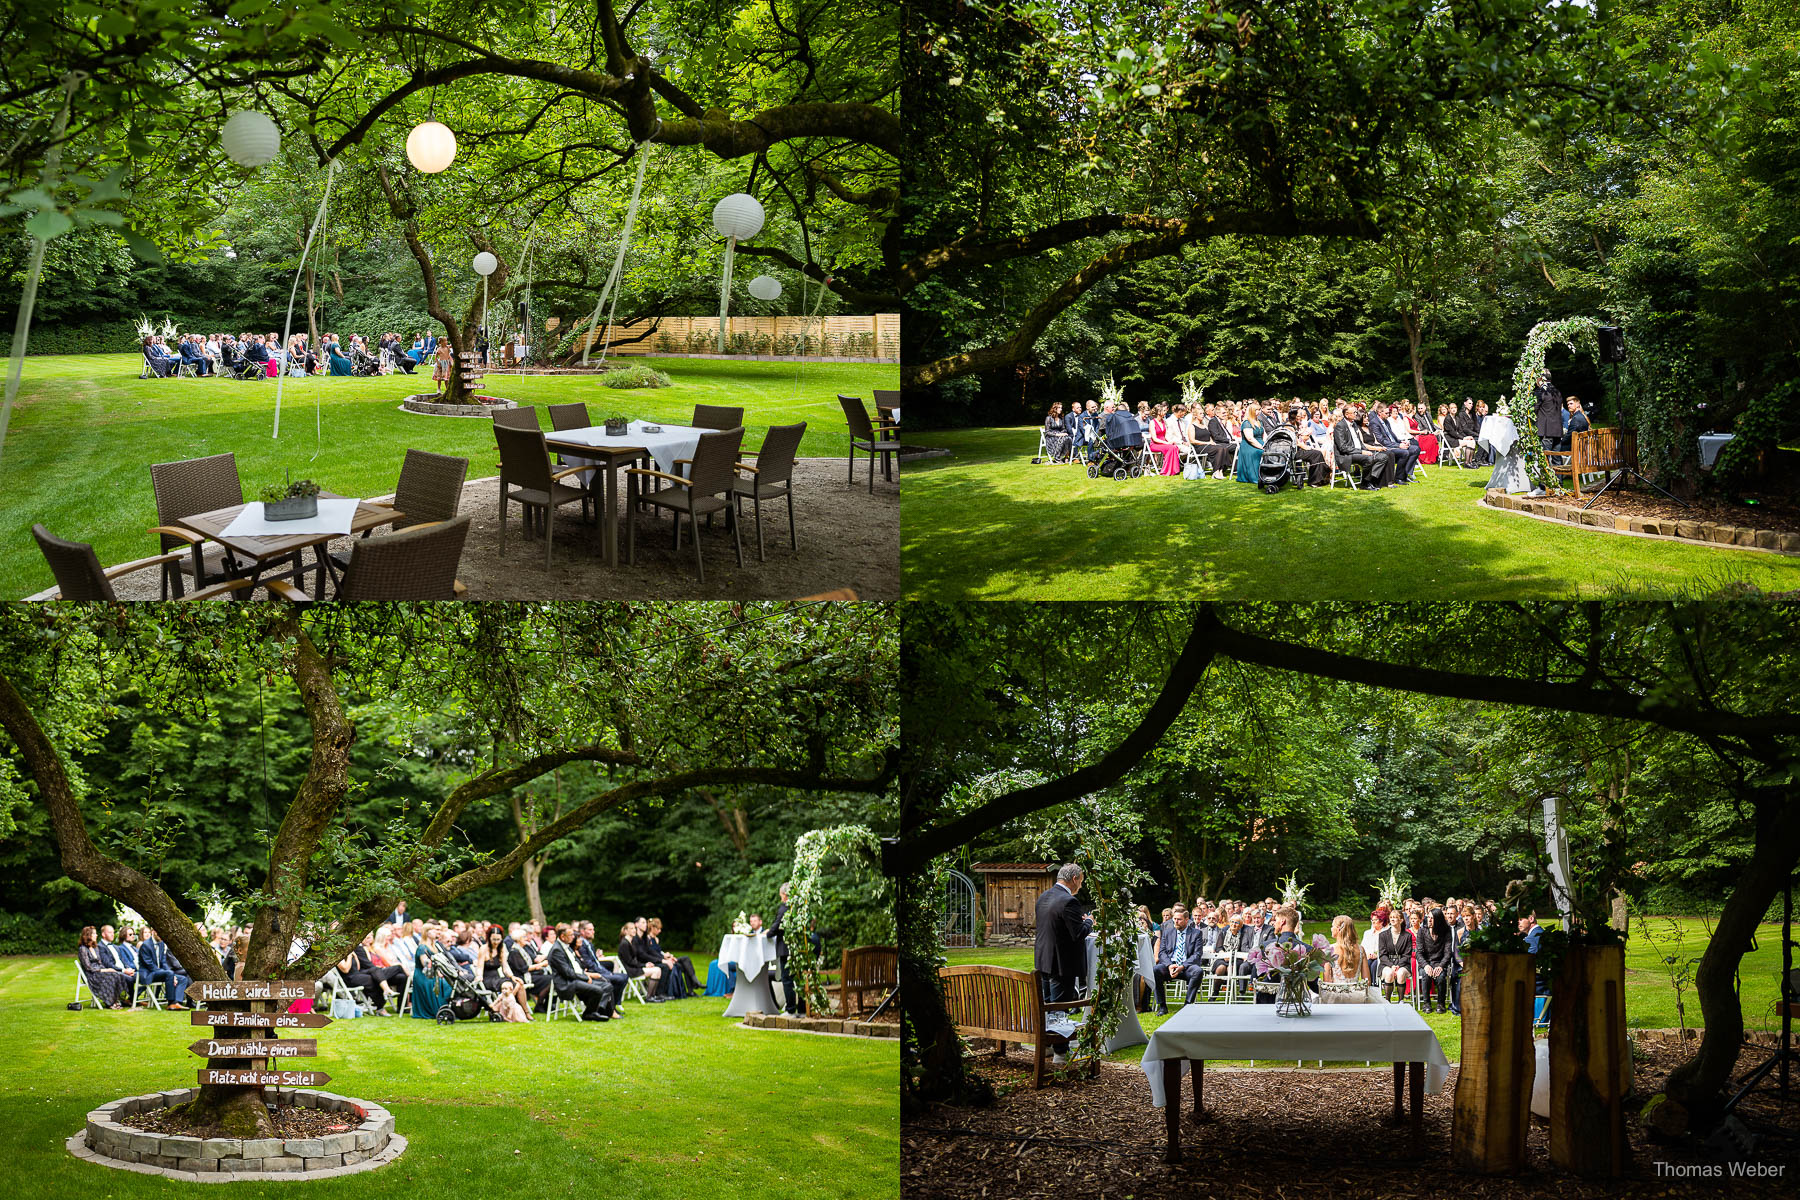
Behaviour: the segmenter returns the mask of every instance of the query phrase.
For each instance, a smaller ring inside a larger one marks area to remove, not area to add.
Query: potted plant
[[[1534,959],[1517,927],[1520,917],[1531,909],[1533,878],[1511,883],[1494,919],[1467,937],[1463,957],[1461,1062],[1453,1105],[1452,1164],[1458,1170],[1491,1175],[1516,1173],[1526,1166],[1531,1093],[1536,1067],[1532,1033],[1534,1010]]]
[[[268,485],[259,493],[264,505],[264,516],[271,521],[297,520],[316,516],[320,486],[314,481],[304,479],[281,485]]]
[[[621,416],[609,416],[604,419],[604,428],[608,436],[622,436],[628,432],[629,419]]]

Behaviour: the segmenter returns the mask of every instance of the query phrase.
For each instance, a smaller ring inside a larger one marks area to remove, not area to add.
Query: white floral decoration
[[[821,978],[821,964],[811,951],[807,936],[813,922],[813,914],[823,901],[822,883],[825,858],[834,854],[844,858],[859,854],[873,858],[879,855],[880,840],[866,825],[846,825],[810,831],[797,839],[789,892],[789,909],[785,918],[790,946],[804,948],[802,953],[790,953],[790,962],[799,962],[800,981],[808,1012],[814,1014],[829,1012],[829,1003]],[[878,905],[888,924],[883,936],[892,942],[893,905],[891,893]],[[886,891],[884,879],[880,886]]]

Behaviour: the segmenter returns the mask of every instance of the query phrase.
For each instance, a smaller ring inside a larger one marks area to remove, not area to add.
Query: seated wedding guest
[[[403,970],[397,966],[378,963],[373,952],[373,940],[371,935],[366,935],[361,943],[352,947],[348,954],[336,965],[347,986],[360,988],[372,1004],[376,1015],[384,1015],[390,985],[396,996],[405,988],[405,978]]]
[[[1410,432],[1420,446],[1420,462],[1434,466],[1440,459],[1441,448],[1438,429],[1432,418],[1429,405],[1415,405],[1411,400],[1403,403],[1402,407]]]
[[[1312,447],[1320,452],[1327,469],[1326,484],[1330,483],[1330,472],[1335,468],[1334,439],[1330,414],[1321,410],[1316,404],[1311,407],[1306,423],[1306,428],[1311,440]]]
[[[1160,1015],[1167,1014],[1166,987],[1171,981],[1185,987],[1197,984],[1204,974],[1199,930],[1189,923],[1186,906],[1175,905],[1171,922],[1162,931],[1161,948],[1153,970],[1154,979],[1155,1011]]]
[[[1591,427],[1589,419],[1582,407],[1582,403],[1577,396],[1571,395],[1566,399],[1563,417],[1563,432],[1554,449],[1565,452],[1571,451],[1573,435],[1577,432],[1588,431]]]
[[[616,952],[616,959],[629,978],[643,977],[648,1001],[654,1003],[668,999],[662,989],[665,972],[661,964],[647,962],[637,937],[635,923],[627,923],[621,926]]]
[[[1061,461],[1068,457],[1071,443],[1062,414],[1062,406],[1060,402],[1053,402],[1044,423],[1045,454],[1053,462]]]
[[[102,955],[96,929],[92,926],[84,926],[80,932],[77,953],[78,964],[96,1003],[100,1008],[117,1009],[125,1007],[121,1000],[122,995],[129,996],[132,988],[131,977],[109,963],[108,959]]]
[[[121,973],[127,979],[125,991],[129,1002],[135,1003],[134,991],[137,973],[135,955],[116,943],[114,926],[104,924],[100,927],[98,947],[102,961],[112,969]]]
[[[1357,991],[1343,991],[1321,988],[1317,999],[1323,1003],[1371,1003],[1380,997],[1369,984],[1369,958],[1362,945],[1357,942],[1354,921],[1347,914],[1334,917],[1331,925],[1333,944],[1326,952],[1326,959],[1320,979],[1321,983],[1356,983],[1361,985]]]
[[[1101,415],[1097,402],[1089,400],[1085,408],[1078,402],[1071,407],[1070,414],[1065,423],[1072,440],[1072,455],[1080,455],[1098,439]]]
[[[1449,985],[1455,951],[1453,936],[1444,911],[1435,907],[1427,918],[1421,922],[1415,946],[1419,979],[1420,1001],[1419,1012],[1431,1011],[1435,997],[1436,1011],[1440,1013],[1447,1011],[1449,1002]]]
[[[146,983],[163,984],[170,1009],[179,1011],[185,1009],[185,991],[191,980],[173,954],[152,928],[146,926],[138,950],[139,969],[144,972]]]
[[[1369,979],[1372,986],[1378,983],[1379,943],[1380,937],[1386,926],[1390,909],[1384,905],[1371,912],[1369,928],[1361,940],[1361,945],[1369,964]]]
[[[1392,455],[1395,463],[1395,483],[1399,485],[1409,484],[1413,479],[1419,455],[1417,443],[1408,439],[1404,442],[1398,438],[1388,417],[1388,406],[1378,402],[1368,411],[1364,425],[1364,432],[1369,444],[1378,444]]]
[[[1339,469],[1348,471],[1352,465],[1364,468],[1364,481],[1361,486],[1369,489],[1385,487],[1390,483],[1394,460],[1392,454],[1380,445],[1372,444],[1365,439],[1352,410],[1341,408],[1337,411],[1333,434],[1334,440],[1334,457]]]
[[[1325,454],[1314,442],[1313,435],[1301,409],[1293,409],[1287,423],[1294,433],[1296,445],[1295,457],[1307,467],[1309,485],[1315,487],[1327,487],[1331,480],[1331,468],[1327,463]]]
[[[146,337],[142,340],[141,348],[146,370],[153,377],[169,377],[173,372],[177,364],[165,358],[161,355],[153,337]]]
[[[1224,981],[1233,968],[1230,958],[1231,954],[1247,954],[1253,947],[1245,913],[1235,912],[1228,917],[1227,930],[1218,940],[1215,946],[1212,973],[1216,978],[1214,982]],[[1247,988],[1250,977],[1250,967],[1240,964],[1236,968],[1236,987]]]
[[[496,925],[489,927],[477,955],[477,973],[487,991],[494,996],[493,1008],[506,1020],[514,1023],[532,1021],[527,984],[514,973],[508,961],[508,953],[504,943],[504,931]]]
[[[595,927],[591,921],[576,922],[576,938],[575,945],[578,963],[594,978],[608,985],[622,1003],[626,993],[628,979],[626,975],[607,966],[600,958],[594,943]]]
[[[1159,473],[1165,477],[1179,474],[1180,451],[1174,440],[1168,423],[1166,406],[1160,403],[1151,411],[1146,403],[1140,406],[1140,414],[1149,413],[1147,447],[1151,455],[1160,459]]]
[[[179,360],[181,364],[193,367],[199,376],[205,376],[209,369],[209,364],[201,344],[193,335],[183,335],[179,344]]]
[[[1237,447],[1236,430],[1229,422],[1223,405],[1205,404],[1203,421],[1196,422],[1196,435],[1205,438],[1205,444],[1198,447],[1214,479],[1225,479],[1233,468]]]
[[[515,976],[526,983],[532,1002],[532,1011],[542,1011],[553,977],[550,971],[545,943],[539,938],[537,929],[533,927],[522,931],[508,951],[508,962]],[[547,929],[544,934],[554,939],[554,929]]]
[[[247,934],[239,934],[232,939],[229,948],[223,958],[221,965],[228,980],[241,981],[246,963],[249,938]]]
[[[684,996],[698,995],[703,991],[698,982],[691,957],[673,955],[663,949],[660,942],[660,936],[663,926],[660,918],[651,917],[646,921],[645,931],[651,956],[660,959],[680,986]]]
[[[1390,912],[1388,926],[1381,934],[1379,942],[1379,955],[1382,999],[1403,1000],[1411,977],[1413,949],[1413,936],[1406,928],[1403,910],[1397,909]]]
[[[1266,440],[1266,431],[1262,421],[1261,410],[1252,408],[1245,416],[1239,427],[1239,438],[1236,456],[1235,482],[1258,483],[1261,459]]]
[[[547,947],[546,960],[552,975],[554,991],[559,998],[573,998],[583,1005],[582,1020],[598,1022],[608,1020],[613,1016],[620,996],[611,987],[580,967],[573,948],[574,932],[567,923],[556,926],[557,939]]]

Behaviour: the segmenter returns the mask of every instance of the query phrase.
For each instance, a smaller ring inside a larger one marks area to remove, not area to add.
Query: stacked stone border
[[[512,400],[497,399],[492,403],[464,404],[449,404],[436,402],[436,393],[409,396],[399,406],[401,410],[426,415],[466,417],[489,417],[495,410],[515,408],[517,404]]]
[[[742,1024],[747,1027],[879,1038],[899,1038],[900,1026],[896,1023],[868,1022],[838,1017],[811,1017],[751,1012],[743,1018]]]
[[[1511,495],[1490,489],[1481,502],[1487,506],[1543,519],[1608,531],[1669,538],[1741,549],[1755,549],[1791,554],[1800,553],[1800,532],[1781,532],[1693,519],[1627,516],[1593,509],[1583,511],[1578,505],[1550,499]]]
[[[247,1179],[272,1180],[332,1177],[375,1169],[395,1159],[406,1149],[407,1139],[395,1133],[393,1116],[380,1105],[319,1090],[266,1089],[292,1105],[352,1113],[359,1108],[366,1114],[352,1130],[298,1139],[261,1139],[201,1138],[151,1132],[121,1124],[116,1118],[170,1106],[193,1099],[197,1089],[174,1090],[116,1100],[89,1113],[84,1129],[67,1140],[67,1148],[75,1157],[104,1166],[187,1181],[224,1182]]]

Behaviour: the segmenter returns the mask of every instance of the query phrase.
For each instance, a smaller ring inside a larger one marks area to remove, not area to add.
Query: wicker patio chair
[[[547,570],[551,563],[555,510],[562,505],[586,501],[589,494],[586,489],[567,485],[558,481],[590,468],[576,465],[552,472],[543,432],[538,430],[515,429],[496,423],[495,432],[501,454],[500,553],[504,557],[508,509],[511,501],[518,500],[528,517],[534,509],[542,510]]]
[[[165,568],[187,557],[187,550],[180,550],[107,570],[102,567],[91,545],[62,539],[52,534],[40,524],[33,524],[32,532],[57,581],[60,598],[69,601],[117,601],[111,580],[137,571],[153,567]],[[183,599],[208,599],[254,586],[249,579],[236,579],[198,590]]]
[[[198,534],[174,526],[177,521],[196,514],[245,503],[234,454],[228,453],[149,466],[156,504],[160,550],[165,554],[184,547],[192,551],[164,565],[162,598],[183,595],[183,575],[192,575],[197,588],[227,577],[238,568],[229,549]],[[299,555],[295,556],[295,569],[300,569]]]
[[[876,389],[872,393],[879,422],[890,427],[895,427],[891,413],[900,407],[901,399],[901,391]]]
[[[872,495],[876,455],[881,454],[884,479],[887,475],[889,461],[887,456],[898,453],[901,444],[898,440],[885,437],[886,427],[878,435],[860,398],[839,394],[838,399],[848,422],[850,437],[849,468],[849,484],[853,487],[855,454],[860,450],[868,451],[870,458],[869,490]]]
[[[745,410],[741,407],[737,407],[697,404],[694,409],[693,419],[691,423],[693,427],[718,431],[723,431],[741,427]]]
[[[408,448],[391,505],[402,515],[390,525],[393,531],[429,523],[447,521],[456,517],[468,467],[468,459]],[[347,567],[351,556],[347,551],[337,551],[330,556],[339,569]],[[364,530],[363,538],[368,539],[375,531]]]
[[[692,530],[698,579],[704,583],[704,570],[699,534],[699,516],[724,510],[732,530],[738,566],[744,565],[738,521],[732,518],[737,458],[745,432],[740,428],[700,435],[687,477],[633,467],[625,472],[634,491],[640,478],[669,485],[666,489],[639,496],[654,507],[670,509],[674,518],[675,550],[679,551],[682,513],[688,514]],[[635,565],[636,505],[628,505],[628,563]]]
[[[536,430],[540,428],[536,406],[521,406],[510,409],[496,409],[491,416],[496,426],[520,429]]]
[[[334,599],[341,601],[451,600],[460,598],[467,590],[455,577],[473,515],[465,514],[449,520],[413,525],[400,532],[354,541],[347,564]],[[269,584],[271,593],[296,603],[311,599],[302,589],[282,581]]]
[[[577,402],[565,404],[553,404],[548,406],[548,413],[553,431],[588,427],[592,425],[586,403]]]
[[[796,453],[806,429],[806,423],[772,427],[767,431],[761,448],[755,455],[755,465],[739,462],[738,470],[750,473],[750,478],[737,478],[734,482],[734,501],[741,516],[741,498],[752,498],[756,523],[759,562],[766,560],[760,510],[760,499],[785,498],[789,515],[791,548],[797,551],[797,537],[793,505],[792,476],[796,463]]]

